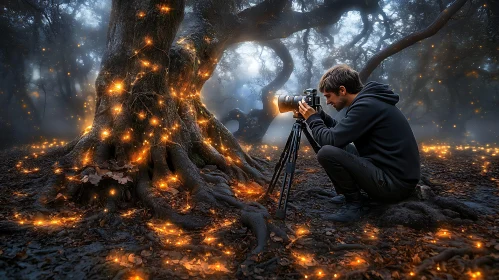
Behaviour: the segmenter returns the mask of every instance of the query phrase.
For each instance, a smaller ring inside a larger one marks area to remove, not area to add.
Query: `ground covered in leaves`
[[[117,219],[101,219],[95,215],[106,211],[106,206],[97,204],[87,206],[75,205],[60,194],[48,201],[55,208],[51,212],[35,211],[37,193],[36,182],[44,177],[30,161],[46,152],[58,143],[45,143],[45,145],[0,152],[0,279],[46,279],[51,278],[96,279],[197,279],[201,278],[212,279],[419,279],[499,279],[499,148],[472,143],[468,146],[436,146],[420,145],[424,180],[440,196],[458,198],[479,213],[478,221],[465,220],[459,226],[443,224],[431,229],[418,230],[403,226],[383,226],[378,222],[385,208],[373,205],[369,213],[358,223],[345,225],[324,221],[322,215],[335,212],[340,206],[329,202],[335,192],[326,175],[317,163],[313,151],[305,144],[300,151],[286,222],[270,221],[288,232],[290,242],[271,232],[267,248],[262,254],[248,257],[256,242],[255,236],[241,225],[237,211],[220,213],[212,209],[213,224],[201,231],[186,232],[167,221],[153,219],[149,211],[140,205],[134,204],[115,215]],[[246,147],[250,154],[268,160],[271,173],[281,151],[277,146]],[[246,201],[256,200],[265,190],[257,184],[234,184],[235,195]],[[180,207],[187,213],[191,207],[187,196]],[[274,210],[271,202],[269,210],[272,214]]]

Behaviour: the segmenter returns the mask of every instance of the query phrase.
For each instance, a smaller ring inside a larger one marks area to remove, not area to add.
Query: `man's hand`
[[[299,101],[299,112],[305,119],[306,120],[312,115],[317,112],[314,109],[307,104],[307,103],[303,101]]]

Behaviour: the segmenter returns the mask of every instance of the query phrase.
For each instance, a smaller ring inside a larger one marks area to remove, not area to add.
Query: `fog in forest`
[[[2,106],[0,113],[0,147],[4,148],[55,139],[67,141],[76,137],[92,124],[95,104],[95,81],[106,46],[107,25],[109,21],[110,1],[5,1],[1,4],[0,25],[3,34],[0,40],[0,98]],[[478,1],[471,4],[467,12],[453,18],[436,34],[409,47],[385,59],[372,73],[368,79],[388,84],[401,96],[397,105],[408,118],[418,140],[427,142],[486,143],[498,142],[499,82],[497,19],[490,18],[490,8]],[[297,32],[281,40],[292,60],[293,69],[290,75],[277,82],[278,88],[272,95],[285,94],[289,95],[300,94],[305,88],[316,88],[322,73],[335,64],[345,63],[359,71],[364,67],[368,59],[397,40],[430,24],[439,12],[439,5],[430,1],[383,1],[383,12],[363,17],[359,12],[346,12],[337,24]],[[229,113],[237,108],[251,119],[250,110],[263,110],[262,89],[273,81],[289,65],[276,50],[265,42],[251,42],[232,46],[223,53],[213,74],[203,87],[201,98],[206,107],[234,133],[240,128],[240,122]],[[277,115],[265,128],[266,132],[262,139],[263,143],[279,145],[287,138],[294,120],[290,113]],[[326,105],[322,98],[326,112],[340,119],[343,114]],[[307,7],[292,6],[292,10],[305,11]],[[187,7],[186,16],[193,11]],[[450,1],[439,1],[446,6]]]

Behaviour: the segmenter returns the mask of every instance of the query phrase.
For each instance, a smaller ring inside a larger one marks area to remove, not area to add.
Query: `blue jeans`
[[[393,202],[402,200],[410,196],[413,191],[396,185],[384,171],[376,166],[370,161],[359,156],[354,146],[351,144],[343,149],[328,145],[322,147],[317,154],[317,159],[326,172],[333,184],[338,194],[346,194],[355,193],[363,189],[372,199],[384,202]]]

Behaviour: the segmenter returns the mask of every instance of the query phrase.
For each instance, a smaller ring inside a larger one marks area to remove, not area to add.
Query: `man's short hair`
[[[361,91],[364,87],[360,79],[358,72],[354,70],[345,64],[340,64],[342,65],[337,65],[327,70],[320,80],[319,85],[319,91],[323,93],[326,92],[332,92],[338,95],[339,87],[343,85],[348,93],[357,93]]]

